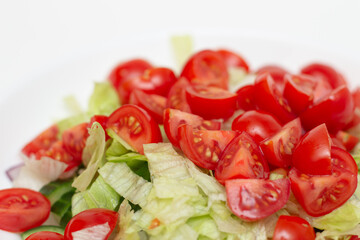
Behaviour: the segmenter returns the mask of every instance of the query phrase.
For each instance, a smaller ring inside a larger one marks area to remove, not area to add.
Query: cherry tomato
[[[60,234],[55,232],[45,231],[40,231],[42,232],[38,232],[31,234],[28,238],[27,236],[26,240],[64,240],[64,236]]]
[[[238,54],[228,50],[222,49],[215,51],[220,54],[224,60],[227,67],[238,67],[242,68],[247,72],[249,72],[249,67],[246,61]]]
[[[269,178],[269,168],[267,162],[266,162],[262,153],[258,146],[250,136],[246,132],[242,132],[241,134],[236,137],[227,145],[222,154],[215,170],[215,177],[220,183],[224,184],[226,180],[242,178]]]
[[[219,160],[220,156],[224,149],[228,144],[238,133],[232,131],[208,130],[195,130],[192,126],[188,125],[182,125],[178,127],[179,142],[180,148],[189,159],[194,162],[197,166],[211,170],[215,169]]]
[[[162,141],[162,139],[159,127],[153,118],[143,109],[135,105],[129,105],[124,105],[113,112],[109,117],[107,124],[107,128],[112,129],[116,133],[132,147],[137,151],[143,155],[143,144],[150,143],[157,143]]]
[[[357,136],[352,135],[349,133],[343,131],[339,131],[336,135],[336,138],[345,146],[346,150],[350,152],[357,144],[359,142],[359,138],[355,137]]]
[[[21,152],[30,157],[31,154],[35,154],[40,150],[46,150],[50,148],[52,144],[58,140],[58,134],[59,130],[57,126],[53,125],[41,133],[24,147]]]
[[[237,90],[237,107],[238,109],[242,109],[246,111],[253,110],[257,109],[256,108],[254,94],[254,85],[247,85]]]
[[[190,84],[185,78],[181,78],[174,84],[170,90],[168,95],[168,99],[166,105],[167,108],[171,108],[180,110],[184,112],[191,112],[190,107],[187,102],[186,98],[186,94],[185,90]]]
[[[331,85],[333,89],[340,87],[338,86],[346,85],[346,82],[342,76],[336,70],[329,66],[324,64],[318,63],[314,63],[308,65],[301,69],[301,73],[311,75],[320,79],[324,79],[325,80]]]
[[[340,140],[335,137],[331,137],[331,145],[337,147],[342,148],[340,149],[346,150],[346,148],[342,142]]]
[[[272,114],[278,118],[283,124],[295,118],[295,116],[292,111],[286,100],[283,96],[281,92],[275,84],[274,80],[269,73],[265,73],[257,76],[254,87],[255,99],[256,103],[259,108]]]
[[[299,143],[295,148],[293,152],[292,160],[293,166],[302,172],[308,174],[317,174],[315,175],[331,174],[331,140],[329,135],[325,124],[322,124],[308,132],[301,138]]]
[[[291,159],[293,151],[295,147],[299,141],[302,133],[301,123],[299,118],[296,119],[284,125],[282,129],[272,137],[268,138],[261,142],[260,147],[269,163],[275,166],[285,168],[289,167],[291,164]]]
[[[205,120],[199,116],[174,109],[167,108],[164,112],[164,129],[167,136],[169,140],[175,147],[179,147],[178,127],[183,124],[191,125],[194,129],[211,130],[220,130],[221,126],[221,122],[217,121]]]
[[[106,131],[106,124],[107,126],[108,117],[104,115],[94,115],[90,120],[90,121],[87,127],[89,129],[91,128],[94,122],[98,122],[101,125],[105,132],[106,142],[110,137],[108,135]]]
[[[349,240],[360,240],[359,236],[354,235],[352,236],[351,237]]]
[[[280,216],[276,224],[276,225],[273,236],[273,240],[315,240],[315,232],[312,226],[304,219],[299,217],[282,215],[283,216]]]
[[[167,96],[168,92],[171,87],[176,81],[176,77],[172,70],[167,68],[150,68],[152,69],[147,69],[141,77],[133,78],[122,82],[119,86],[118,90],[119,96],[123,104],[128,103],[131,92],[136,89],[141,90],[146,93],[151,94],[155,94],[163,96]]]
[[[112,70],[108,77],[109,81],[111,82],[115,89],[118,89],[119,85],[124,81],[142,76],[145,71],[146,70],[152,68],[152,65],[148,62],[144,60],[140,59],[134,59],[129,61],[121,63],[114,68]]]
[[[284,82],[284,77],[287,73],[288,75],[288,71],[283,68],[279,66],[273,65],[265,65],[257,70],[256,74],[259,75],[266,73],[269,73],[273,79],[277,84],[282,85]]]
[[[114,229],[116,225],[118,217],[118,213],[107,209],[95,208],[93,209],[89,209],[81,212],[73,217],[68,223],[65,229],[65,234],[64,232],[65,239],[70,240],[76,239],[74,236],[77,232],[82,230],[100,225],[106,224],[109,229],[108,233],[102,233],[106,236],[98,236],[98,239],[108,239],[108,238]]]
[[[266,180],[264,179],[236,179],[226,181],[225,184],[227,196],[227,203],[233,213],[237,216],[244,220],[251,221],[262,219],[274,213],[283,207],[286,203],[290,194],[290,183],[289,179]]]
[[[214,51],[208,50],[204,50],[199,52],[198,52],[191,57],[185,65],[180,76],[188,79],[191,83],[217,87],[225,89],[229,88],[228,87],[228,79],[229,77],[226,64],[221,54]]]
[[[19,188],[12,188],[8,189],[0,190],[0,229],[11,232],[23,232],[28,230],[32,228],[40,226],[48,217],[50,213],[51,204],[50,204],[49,200],[40,193],[29,189]]]
[[[241,131],[239,132],[245,131],[254,139],[256,143],[259,143],[265,139],[272,136],[280,130],[281,126],[278,120],[273,116],[263,111],[251,110],[253,111],[248,111],[242,114],[235,118],[232,124],[232,130],[235,131]]]
[[[146,110],[154,119],[157,123],[162,124],[163,122],[163,112],[164,112],[167,100],[165,97],[159,95],[153,94],[147,94],[142,91],[138,90],[134,90],[130,96],[130,104],[133,104],[138,106]]]
[[[220,88],[214,87],[202,86],[199,85],[195,86],[188,86],[186,89],[186,99],[190,106],[192,112],[196,114],[201,116],[206,119],[217,119],[221,118],[226,119],[233,115],[236,108],[237,95]]]
[[[346,125],[345,129],[349,129],[355,127],[357,127],[360,123],[360,88],[358,88],[352,92],[352,96],[355,108],[352,120]]]
[[[354,103],[350,93],[347,87],[344,85],[332,91],[332,92],[328,97],[324,98],[320,101],[311,106],[300,115],[302,123],[305,129],[310,129],[323,123],[326,123],[328,129],[331,133],[335,133],[339,130],[343,129],[351,120],[353,116],[354,107]]]
[[[62,139],[63,145],[66,151],[72,155],[75,161],[81,161],[82,157],[82,153],[85,146],[86,145],[86,141],[89,135],[88,131],[88,127],[89,123],[82,123],[64,131],[62,135]]]

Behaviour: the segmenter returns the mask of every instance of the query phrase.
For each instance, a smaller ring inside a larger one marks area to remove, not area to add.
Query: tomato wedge
[[[135,105],[129,105],[124,105],[113,112],[109,117],[107,124],[107,128],[111,129],[137,151],[143,155],[143,144],[150,143],[157,143],[162,141],[160,130],[158,125],[152,117],[143,109]]]
[[[64,236],[60,234],[55,232],[45,231],[40,231],[42,232],[38,232],[31,234],[28,238],[27,236],[26,240],[64,240]]]
[[[343,131],[339,131],[336,135],[336,139],[338,139],[341,143],[346,149],[346,150],[350,152],[356,146],[359,141],[359,138],[349,133]]]
[[[276,65],[265,65],[257,70],[256,73],[258,75],[264,74],[265,73],[269,73],[273,79],[276,83],[277,84],[281,86],[284,82],[284,77],[287,73],[288,75],[288,71],[281,67]]]
[[[199,116],[174,109],[167,108],[164,112],[164,129],[167,136],[169,140],[175,147],[179,147],[178,127],[184,124],[191,125],[194,129],[209,130],[220,130],[221,126],[221,122],[217,121],[205,120]]]
[[[237,216],[246,221],[254,221],[262,219],[274,213],[283,207],[286,203],[290,194],[290,180],[285,178],[283,179],[272,180],[258,179],[243,179],[229,180],[225,182],[227,197],[227,203],[231,211]]]
[[[356,128],[360,123],[360,88],[358,88],[352,92],[352,96],[355,108],[352,120],[346,125],[345,129],[349,129]]]
[[[90,121],[87,127],[88,129],[91,128],[94,122],[98,122],[101,125],[105,132],[105,136],[106,140],[105,138],[106,141],[110,138],[105,130],[106,130],[107,120],[108,122],[108,117],[104,115],[94,115],[90,120]]]
[[[226,180],[244,178],[269,178],[269,168],[267,163],[261,151],[258,146],[250,136],[246,132],[242,132],[241,134],[236,137],[227,145],[222,154],[215,170],[215,177],[220,183],[224,184]]]
[[[315,240],[315,232],[312,226],[304,219],[299,217],[282,215],[283,216],[280,216],[276,224],[272,240]]]
[[[296,119],[284,125],[282,129],[278,133],[271,137],[261,142],[260,147],[264,154],[268,162],[273,165],[278,167],[285,168],[289,167],[291,164],[291,159],[293,151],[295,147],[299,141],[302,133],[301,123],[299,118]]]
[[[197,165],[197,166],[211,170],[214,170],[224,149],[228,144],[238,133],[232,131],[208,130],[195,130],[192,126],[188,125],[182,125],[178,127],[179,143],[181,149],[187,157]]]
[[[198,84],[202,85],[211,86],[227,89],[228,87],[228,79],[229,77],[226,64],[221,54],[211,50],[204,50],[199,52],[198,52],[191,57],[185,65],[180,76],[184,77],[194,84]]]
[[[219,53],[224,60],[227,67],[238,67],[242,68],[247,72],[249,72],[249,68],[248,64],[244,59],[243,57],[236,53],[235,52],[224,49],[220,49],[215,52]]]
[[[236,108],[237,95],[235,94],[220,88],[214,87],[202,86],[198,85],[196,86],[188,86],[186,89],[186,99],[190,106],[192,112],[206,119],[217,119],[221,118],[226,119],[233,115]]]
[[[49,200],[40,193],[29,189],[19,188],[12,188],[0,190],[0,229],[11,232],[23,232],[28,230],[32,228],[40,226],[48,217],[50,213],[51,204],[50,204]]]
[[[191,112],[190,107],[187,102],[186,98],[186,94],[185,89],[191,84],[184,78],[180,78],[172,87],[169,92],[168,97],[167,103],[166,104],[166,108],[171,108],[180,110],[184,112]]]
[[[22,151],[25,155],[30,156],[31,154],[35,154],[39,151],[42,150],[46,150],[50,148],[52,144],[56,142],[58,140],[58,136],[59,130],[57,126],[53,125],[41,133],[25,146],[23,147]]]
[[[253,110],[257,109],[256,108],[254,94],[254,85],[247,85],[237,90],[237,107],[238,109],[242,109],[246,111]]]
[[[65,150],[72,155],[75,161],[81,161],[82,159],[82,153],[86,143],[86,139],[87,139],[89,135],[88,130],[88,123],[82,123],[64,131],[62,135],[62,139],[63,145]]]

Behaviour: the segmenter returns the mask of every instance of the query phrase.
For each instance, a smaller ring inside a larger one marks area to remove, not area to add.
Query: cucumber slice
[[[71,181],[55,181],[50,183],[46,185],[42,188],[40,189],[40,193],[41,193],[48,198],[52,205],[56,202],[66,193],[70,192],[74,192],[76,190],[71,186],[73,181],[74,180],[69,180]]]
[[[32,234],[38,232],[43,231],[47,231],[59,233],[63,235],[65,229],[63,227],[55,226],[51,226],[43,225],[45,226],[40,226],[29,230],[22,233],[21,236],[22,240],[24,240]]]

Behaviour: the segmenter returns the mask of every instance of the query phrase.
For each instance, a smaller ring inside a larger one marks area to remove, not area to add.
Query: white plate
[[[23,145],[42,130],[48,126],[55,120],[66,116],[63,100],[64,96],[73,95],[86,107],[86,102],[92,90],[93,82],[105,79],[111,68],[119,61],[135,57],[144,57],[156,65],[174,67],[174,62],[170,45],[169,35],[160,33],[149,36],[133,36],[126,39],[116,39],[105,42],[100,46],[96,46],[85,54],[62,62],[57,69],[44,69],[44,75],[32,78],[28,85],[18,88],[17,92],[0,104],[1,119],[0,126],[0,156],[1,170],[4,171],[20,161],[18,154]],[[360,62],[349,56],[305,45],[288,41],[265,38],[260,36],[235,34],[231,32],[216,31],[217,35],[211,32],[205,32],[193,34],[196,49],[225,47],[236,50],[246,58],[253,69],[269,63],[282,65],[291,71],[296,72],[304,65],[312,61],[322,61],[333,65],[341,71],[354,86],[360,79]],[[10,183],[3,172],[0,176],[0,188],[10,187]],[[0,231],[0,239],[19,239],[19,237]]]

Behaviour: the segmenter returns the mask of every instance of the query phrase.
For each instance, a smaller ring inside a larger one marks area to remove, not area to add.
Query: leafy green
[[[187,35],[180,35],[176,36],[173,36],[171,39],[172,48],[174,53],[177,65],[180,70],[192,53],[193,51],[193,41],[191,36]]]
[[[82,113],[75,115],[61,120],[56,123],[59,129],[59,135],[57,136],[61,137],[62,133],[66,130],[72,127],[85,122],[89,121],[90,117],[90,115],[86,113]]]
[[[95,83],[94,90],[89,100],[88,109],[89,113],[92,115],[108,115],[112,113],[112,112],[121,106],[120,105],[119,99],[115,90],[111,85],[109,82],[103,82],[99,83]]]

